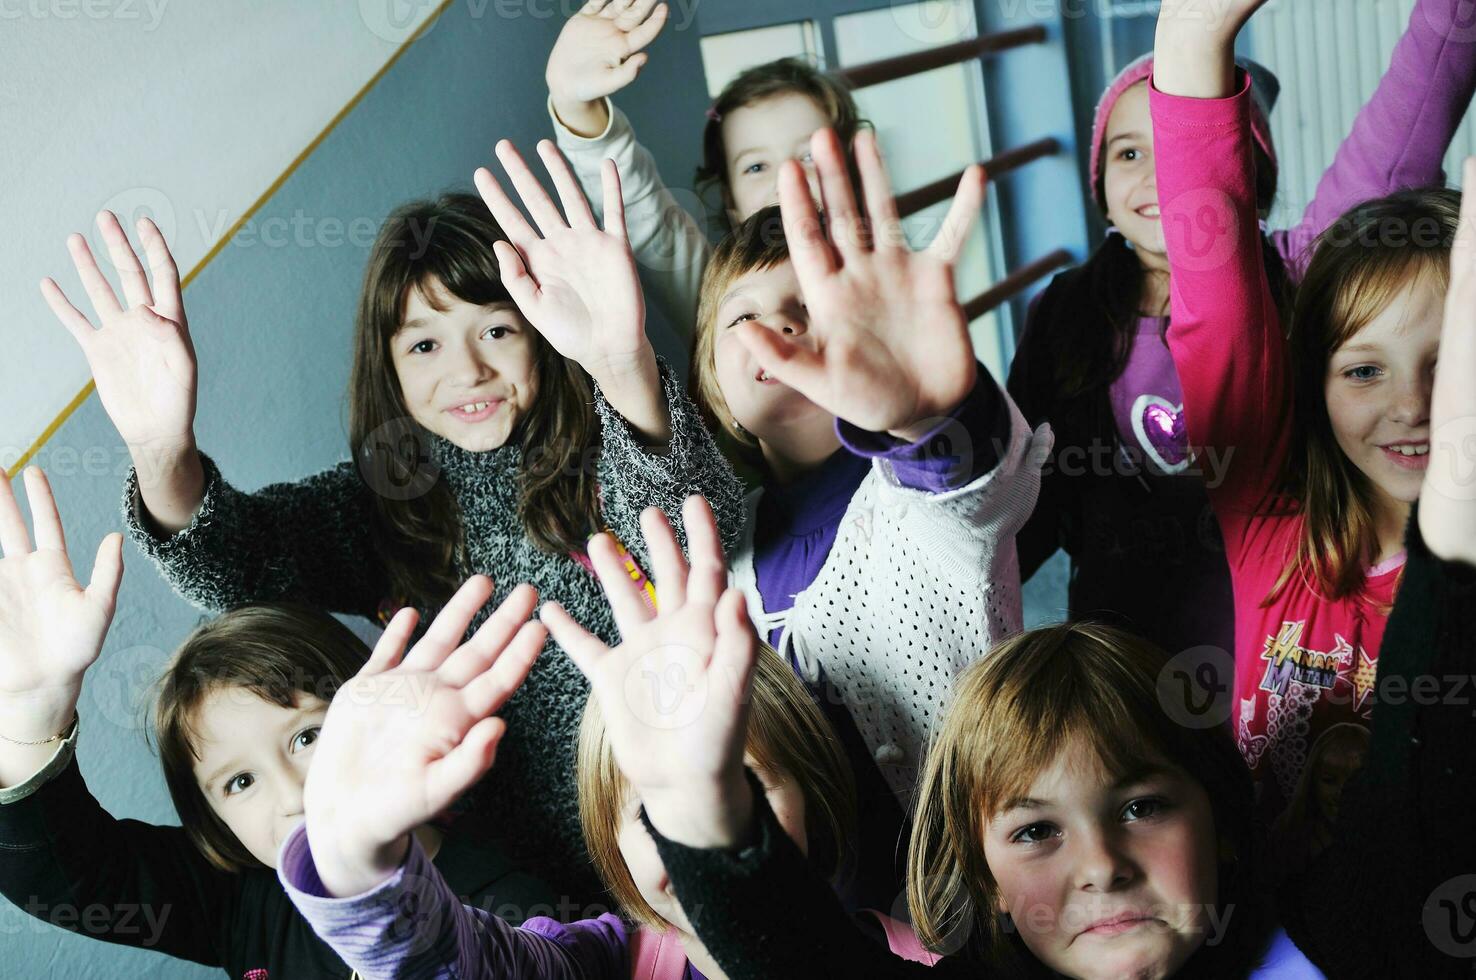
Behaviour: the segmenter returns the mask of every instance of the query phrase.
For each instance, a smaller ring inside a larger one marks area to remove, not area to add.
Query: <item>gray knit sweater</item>
[[[374,620],[388,593],[388,578],[372,540],[371,491],[351,461],[301,480],[243,494],[224,481],[214,463],[205,457],[206,484],[202,506],[187,529],[162,538],[140,506],[135,472],[126,483],[123,508],[130,535],[179,593],[204,610],[217,611],[251,601],[293,600]],[[557,890],[582,900],[600,894],[583,848],[574,777],[575,741],[588,689],[581,674],[552,642],[501,715],[509,725],[494,768],[473,794],[474,813],[465,818],[482,820]],[[470,570],[493,577],[495,596],[472,624],[473,630],[519,582],[534,584],[542,600],[558,600],[582,624],[610,643],[620,639],[599,583],[573,557],[540,552],[524,535],[517,514],[523,448],[513,445],[473,454],[436,438],[434,449],[445,481],[460,505]],[[671,417],[672,441],[664,453],[647,452],[636,440],[626,421],[596,392],[603,441],[597,464],[606,525],[647,569],[649,565],[637,518],[646,506],[665,509],[683,540],[679,507],[687,494],[702,493],[714,508],[726,549],[736,546],[743,518],[743,489],[669,369],[662,364],[662,377]]]

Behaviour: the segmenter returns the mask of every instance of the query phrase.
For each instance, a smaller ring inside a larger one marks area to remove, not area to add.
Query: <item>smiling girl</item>
[[[194,437],[195,361],[173,261],[157,228],[143,220],[138,229],[153,268],[152,288],[115,217],[105,213],[98,220],[123,283],[128,309],[119,304],[80,235],[69,240],[74,261],[103,324],[95,330],[49,279],[42,291],[87,354],[101,400],[136,460],[123,500],[131,536],[181,594],[208,609],[286,598],[374,619],[405,604],[433,612],[470,573],[494,573],[499,582],[526,581],[597,618],[608,636],[615,631],[583,553],[588,536],[608,527],[637,550],[631,569],[639,575],[638,513],[653,501],[674,505],[691,489],[709,493],[730,541],[740,525],[740,486],[670,371],[659,365],[644,332],[644,306],[623,224],[617,173],[605,170],[607,228],[598,228],[566,165],[547,141],[539,148],[560,192],[567,219],[506,141],[497,151],[536,229],[484,169],[475,178],[485,200],[462,194],[404,205],[387,219],[369,257],[356,325],[349,395],[350,461],[301,480],[244,493],[227,484],[213,460],[198,451]],[[543,862],[546,878],[580,901],[599,894],[581,847],[573,773],[573,744],[586,694],[582,679],[557,657],[541,662],[506,716],[517,737],[480,798],[503,829]]]
[[[89,793],[76,754],[86,709],[77,707],[86,675],[97,660],[111,622],[122,574],[121,535],[105,538],[86,588],[75,580],[50,486],[39,469],[24,474],[35,531],[33,546],[8,481],[0,480],[0,853],[0,893],[25,913],[84,936],[218,968],[228,977],[315,977],[348,980],[352,971],[298,914],[274,876],[279,845],[302,819],[305,783],[330,701],[367,661],[370,652],[350,630],[326,613],[282,602],[236,608],[199,627],[185,639],[161,674],[154,701],[152,730],[179,826],[159,826],[113,816]],[[501,848],[427,819],[413,831],[465,901],[515,920],[554,909],[559,898],[545,885],[520,871]],[[474,657],[493,635],[514,637],[536,602],[530,589],[517,590],[465,647],[460,638],[493,589],[488,579],[476,577],[460,590],[411,656],[436,646]],[[542,646],[536,627],[499,662],[515,686]],[[104,741],[111,728],[100,714],[90,718],[90,738]],[[382,637],[381,649],[408,642],[410,630],[397,630]],[[407,704],[418,704],[418,692],[404,692]]]

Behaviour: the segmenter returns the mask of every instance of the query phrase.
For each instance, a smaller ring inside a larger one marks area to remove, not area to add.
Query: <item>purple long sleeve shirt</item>
[[[403,865],[382,884],[363,894],[345,898],[331,898],[319,878],[304,825],[300,825],[282,844],[277,874],[295,905],[320,937],[366,980],[377,978],[455,978],[459,980],[628,980],[632,972],[629,957],[630,928],[613,913],[567,924],[545,917],[534,917],[518,928],[480,909],[462,905],[416,840],[412,842]],[[684,980],[704,980],[700,973],[688,963]]]

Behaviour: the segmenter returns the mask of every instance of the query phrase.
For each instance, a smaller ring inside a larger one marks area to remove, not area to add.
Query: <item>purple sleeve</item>
[[[326,943],[363,978],[456,978],[462,980],[622,980],[629,972],[626,929],[618,918],[610,914],[566,925],[541,916],[514,928],[493,914],[461,904],[419,845],[413,840],[405,862],[391,877],[370,892],[347,898],[328,897],[316,871],[304,824],[299,826],[282,844],[277,874],[297,909]]]
[[[1295,282],[1303,278],[1311,242],[1353,206],[1404,189],[1443,184],[1442,162],[1476,88],[1476,34],[1467,15],[1458,10],[1465,0],[1419,0],[1405,33],[1395,48],[1390,66],[1372,97],[1361,111],[1320,184],[1299,225],[1271,236]]]
[[[1009,402],[988,371],[981,365],[973,389],[957,407],[918,442],[907,443],[885,433],[870,432],[838,419],[835,428],[843,445],[856,456],[890,461],[898,483],[908,488],[933,493],[941,493],[963,488],[993,470],[1008,449],[1011,427]]]

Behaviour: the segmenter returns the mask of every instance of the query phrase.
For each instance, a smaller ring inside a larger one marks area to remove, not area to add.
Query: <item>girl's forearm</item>
[[[1431,553],[1445,561],[1462,561],[1476,566],[1476,386],[1471,385],[1467,365],[1476,364],[1476,322],[1467,317],[1447,325],[1442,335],[1439,354],[1441,366],[1437,371],[1432,397],[1431,416],[1434,421],[1427,471],[1418,512],[1421,533]]]
[[[130,451],[138,477],[139,491],[143,506],[158,528],[171,535],[189,526],[202,503],[204,492],[204,471],[198,449],[192,444],[183,450],[155,451],[131,447]]]
[[[665,398],[660,373],[653,349],[648,344],[628,362],[597,365],[590,373],[609,405],[621,415],[647,446],[657,447],[668,445],[672,436],[670,410]]]
[[[69,731],[75,715],[80,686],[80,677],[77,684],[47,692],[35,692],[20,696],[0,696],[0,789],[12,788],[23,783],[43,768],[55,754],[65,733]]]

